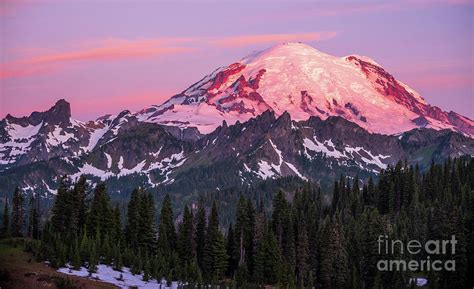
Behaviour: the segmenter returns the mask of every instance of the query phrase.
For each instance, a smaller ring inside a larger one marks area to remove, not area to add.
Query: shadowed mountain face
[[[278,116],[269,110],[243,123],[237,122],[230,126],[225,122],[210,134],[202,135],[195,129],[174,127],[139,121],[135,115],[125,111],[116,116],[106,116],[93,122],[83,123],[70,119],[69,104],[60,100],[53,108],[43,113],[33,113],[30,117],[18,119],[8,117],[2,121],[2,137],[11,147],[10,152],[22,152],[11,155],[13,162],[4,165],[0,178],[0,192],[11,192],[17,184],[28,193],[38,193],[45,196],[53,195],[57,186],[57,176],[67,174],[74,179],[85,173],[93,182],[106,181],[113,195],[128,194],[135,186],[143,186],[155,191],[177,192],[185,194],[235,187],[245,187],[265,180],[288,176],[296,176],[302,179],[328,185],[341,174],[365,178],[371,175],[375,176],[382,170],[402,159],[414,164],[419,163],[422,168],[432,162],[474,153],[474,140],[452,130],[415,129],[395,136],[371,133],[356,124],[341,117],[331,116],[324,120],[314,116],[304,121],[294,121],[288,112]],[[22,151],[14,150],[20,146]],[[12,126],[16,135],[11,133]]]

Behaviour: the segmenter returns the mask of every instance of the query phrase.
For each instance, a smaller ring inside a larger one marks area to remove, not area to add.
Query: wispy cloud
[[[29,54],[23,58],[0,64],[0,78],[22,77],[52,72],[67,68],[71,63],[88,63],[110,61],[118,61],[126,59],[148,58],[193,52],[206,46],[226,48],[237,47],[293,41],[320,41],[335,37],[337,32],[329,31],[304,33],[282,34],[242,35],[237,36],[201,38],[197,37],[176,37],[132,40],[124,39],[105,39],[97,41],[89,41],[67,45],[58,52],[36,47],[31,48],[18,48],[18,53]]]
[[[88,63],[86,62],[109,61],[113,61],[133,58],[156,57],[173,54],[192,52],[196,48],[180,45],[193,39],[179,38],[172,39],[168,38],[159,38],[157,39],[132,40],[118,39],[107,39],[99,41],[75,44],[71,49],[65,51],[47,52],[22,59],[0,64],[0,78],[15,77],[46,73],[65,68],[68,63],[75,62]],[[44,51],[44,49],[38,48],[32,48],[28,49],[22,48],[21,51]]]
[[[183,46],[170,45],[170,39],[155,39],[135,40],[113,39],[107,39],[102,41],[82,43],[74,45],[77,49],[70,51],[49,53],[23,60],[17,62],[21,64],[28,64],[43,63],[91,60],[111,60],[129,58],[156,56],[175,53],[186,52],[193,50],[192,48]],[[185,41],[179,38],[172,44],[178,44]]]
[[[246,35],[227,37],[211,40],[210,43],[221,47],[233,47],[248,46],[257,44],[276,43],[296,41],[320,41],[329,39],[334,37],[338,34],[334,30],[329,32],[298,33],[294,34],[272,34],[250,35]]]

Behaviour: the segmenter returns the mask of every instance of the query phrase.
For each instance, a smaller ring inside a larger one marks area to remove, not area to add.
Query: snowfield
[[[92,279],[99,280],[108,283],[113,284],[121,288],[127,289],[132,286],[136,286],[138,288],[145,288],[178,289],[178,282],[174,281],[172,282],[171,286],[166,286],[166,282],[164,279],[159,282],[155,279],[151,279],[147,282],[143,281],[143,275],[134,275],[130,272],[129,268],[123,268],[121,272],[113,270],[112,267],[104,265],[98,265],[97,273],[92,273]],[[68,275],[72,275],[82,277],[90,278],[88,273],[87,268],[83,267],[79,270],[73,270],[68,267],[58,269],[58,272],[63,273]],[[122,273],[122,280],[119,280]]]
[[[303,43],[283,43],[250,55],[226,67],[220,67],[181,93],[176,95],[161,105],[151,107],[136,114],[138,120],[182,127],[196,127],[202,133],[206,134],[212,131],[225,121],[229,124],[233,124],[237,121],[243,122],[260,114],[267,110],[272,110],[278,116],[287,111],[295,121],[306,120],[311,116],[317,116],[323,119],[333,116],[340,116],[359,125],[370,132],[390,135],[400,133],[422,126],[437,129],[450,129],[460,131],[472,137],[474,133],[474,121],[462,116],[444,111],[427,103],[420,94],[406,84],[396,79],[375,61],[365,56],[351,55],[343,57],[331,56]],[[414,120],[420,117],[426,120],[426,124],[417,124]]]
[[[415,283],[417,287],[421,287],[426,285],[428,284],[428,280],[425,278],[410,278],[410,283]]]

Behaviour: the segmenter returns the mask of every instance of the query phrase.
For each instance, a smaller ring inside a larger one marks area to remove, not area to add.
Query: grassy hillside
[[[105,289],[118,288],[113,285],[84,278],[70,276],[57,272],[52,268],[43,263],[36,262],[30,254],[24,251],[25,248],[24,243],[27,241],[23,239],[2,239],[0,242],[0,288],[5,289],[10,288],[14,289],[31,288],[39,289],[44,288],[72,289],[75,288],[79,289],[96,288]]]

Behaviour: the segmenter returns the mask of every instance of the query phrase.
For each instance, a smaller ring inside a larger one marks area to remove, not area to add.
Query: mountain
[[[0,121],[0,194],[9,194],[19,185],[26,193],[34,193],[48,197],[55,193],[60,175],[69,175],[74,180],[84,173],[93,184],[104,180],[114,197],[126,197],[136,186],[143,186],[157,193],[169,192],[187,201],[213,191],[247,187],[281,177],[293,177],[328,186],[341,174],[364,179],[370,176],[376,177],[383,170],[403,159],[424,169],[433,161],[439,163],[446,159],[474,154],[473,121],[453,112],[447,113],[426,103],[422,97],[404,84],[396,80],[374,61],[365,57],[353,56],[338,58],[320,52],[304,44],[290,43],[276,46],[262,52],[252,54],[237,63],[218,69],[184,91],[159,106],[154,106],[135,113],[125,110],[116,115],[106,115],[93,121],[84,122],[72,119],[70,103],[61,99],[49,110],[18,118],[10,115]]]
[[[71,111],[70,104],[64,100],[60,100],[46,112],[33,112],[30,116],[18,118],[8,115],[0,123],[0,171],[6,169],[39,161],[48,160],[55,157],[69,157],[74,156],[78,157],[91,152],[96,146],[100,146],[116,138],[131,127],[135,127],[139,123],[138,118],[126,109],[117,115],[106,115],[94,121],[84,122],[71,118]],[[161,126],[167,131],[181,139],[197,139],[202,136],[195,128],[181,129],[175,127]]]
[[[285,43],[252,54],[228,66],[217,69],[181,93],[176,95],[161,105],[151,107],[140,112],[137,116],[140,120],[175,125],[182,127],[196,127],[203,133],[210,133],[225,120],[229,124],[245,121],[262,113],[267,110],[272,110],[278,116],[287,111],[294,120],[306,120],[311,116],[317,116],[323,119],[333,116],[339,116],[357,124],[370,132],[386,134],[396,134],[420,127],[455,130],[469,136],[474,136],[474,122],[468,118],[453,112],[446,112],[435,106],[429,105],[418,93],[402,82],[397,80],[382,67],[370,58],[353,55],[340,58],[326,54],[302,43]]]
[[[314,116],[304,121],[294,121],[288,112],[277,117],[273,111],[268,110],[260,115],[245,122],[227,126],[225,122],[210,134],[198,136],[196,131],[178,129],[153,123],[141,122],[128,112],[99,119],[94,124],[103,123],[103,133],[91,150],[87,150],[80,146],[77,151],[64,149],[62,154],[50,155],[48,159],[32,159],[26,164],[17,164],[0,172],[0,192],[11,192],[18,184],[26,192],[49,196],[55,193],[58,176],[67,175],[76,180],[83,173],[94,183],[104,180],[115,197],[126,197],[136,186],[143,186],[158,192],[171,192],[190,197],[214,190],[245,187],[270,179],[293,176],[327,186],[341,174],[363,178],[377,175],[381,170],[394,165],[400,160],[406,160],[412,164],[418,163],[422,170],[433,161],[440,162],[447,158],[474,154],[474,139],[450,130],[415,129],[396,136],[371,133],[356,124],[341,117],[331,116],[324,120]],[[89,144],[95,133],[83,134],[85,140],[70,138],[61,144],[53,147],[47,133],[49,124],[44,119],[37,133],[30,136],[25,141],[37,142],[39,147],[49,147],[51,152],[65,147],[72,148],[72,143]],[[20,159],[25,160],[37,147],[31,147]],[[69,131],[73,135],[79,135],[85,126],[75,126],[77,132]],[[47,112],[50,119],[60,112],[54,109]],[[69,130],[71,125],[66,125],[64,129]]]

